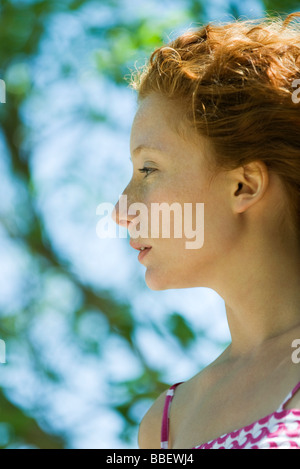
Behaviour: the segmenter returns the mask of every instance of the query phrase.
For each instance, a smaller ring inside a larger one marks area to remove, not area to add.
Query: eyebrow
[[[160,153],[164,153],[162,149],[153,146],[149,146],[142,144],[135,148],[132,153],[134,157],[138,155],[137,154],[144,150],[148,150]],[[130,161],[132,161],[132,159],[133,158],[129,157]]]

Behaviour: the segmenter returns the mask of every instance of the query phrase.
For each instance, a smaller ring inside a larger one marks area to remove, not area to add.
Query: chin
[[[186,285],[183,285],[182,280],[178,283],[174,282],[174,278],[170,278],[169,282],[166,277],[168,276],[161,277],[153,275],[155,274],[148,269],[145,274],[145,282],[149,289],[153,290],[154,291],[163,291],[163,290],[187,288],[190,286]]]
[[[151,270],[148,269],[145,274],[145,281],[148,288],[154,291],[160,291],[169,289],[173,288],[168,281],[167,282],[165,278],[160,278],[160,277],[153,274],[153,271],[151,274]]]

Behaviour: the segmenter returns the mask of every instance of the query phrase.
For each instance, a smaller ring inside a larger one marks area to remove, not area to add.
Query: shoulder
[[[142,419],[139,429],[138,441],[140,449],[160,449],[160,441],[162,420],[165,401],[167,395],[168,389],[159,396]]]
[[[160,449],[161,441],[161,433],[163,413],[167,395],[170,388],[168,388],[159,396],[142,419],[139,429],[138,442],[140,449]],[[190,403],[190,399],[186,398],[191,395],[188,391],[191,387],[195,377],[187,381],[181,383],[178,387],[176,385],[176,391],[171,406],[172,420],[177,421],[176,414],[177,414],[176,409],[180,409],[189,403]],[[170,426],[174,427],[174,423]]]
[[[210,370],[213,365],[218,363],[218,359],[222,358],[223,353],[217,360],[190,379],[183,382],[177,387],[171,407],[170,422],[170,434],[175,431],[181,420],[184,416],[186,411],[191,405],[192,402],[196,399],[197,395],[196,389],[200,389],[207,384],[207,381],[210,375]],[[139,449],[160,449],[161,439],[161,430],[164,407],[167,393],[170,388],[168,388],[159,396],[142,419],[139,429],[138,439]]]

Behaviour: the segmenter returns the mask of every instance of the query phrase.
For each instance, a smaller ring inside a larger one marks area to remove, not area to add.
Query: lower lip
[[[149,252],[152,248],[146,248],[146,249],[140,252],[138,256],[138,260],[141,261],[144,259],[144,258]]]

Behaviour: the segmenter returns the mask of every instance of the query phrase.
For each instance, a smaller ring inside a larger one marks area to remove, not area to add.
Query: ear
[[[269,179],[267,166],[261,161],[254,161],[231,171],[232,185],[232,208],[235,213],[242,213],[262,199],[265,193],[269,183]]]

